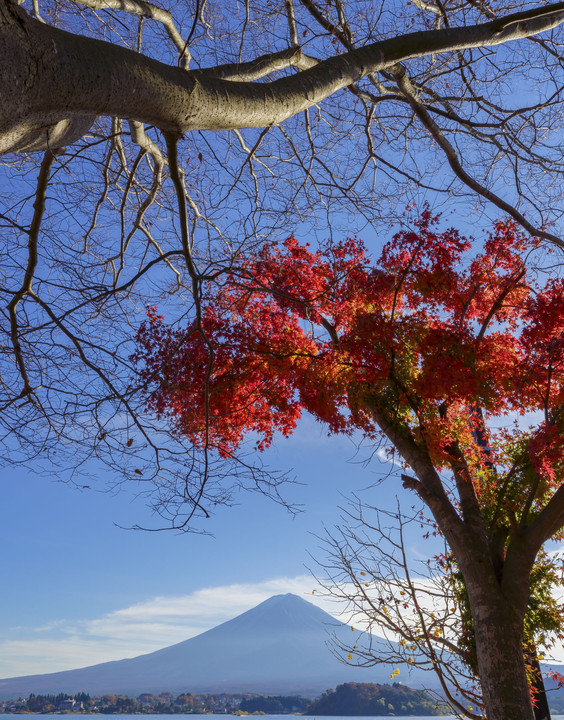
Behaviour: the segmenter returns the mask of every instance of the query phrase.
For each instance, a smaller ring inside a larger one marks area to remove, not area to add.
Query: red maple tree
[[[314,251],[291,236],[281,244],[270,243],[222,282],[207,285],[200,318],[184,328],[172,328],[152,309],[138,334],[137,360],[148,407],[197,444],[228,457],[251,432],[260,451],[269,446],[276,431],[290,435],[304,409],[329,427],[330,433],[362,433],[371,439],[384,434],[405,462],[404,486],[413,489],[427,506],[451,548],[466,583],[474,624],[477,660],[488,719],[530,720],[531,708],[523,657],[523,622],[527,606],[530,570],[544,543],[564,526],[563,446],[564,442],[564,282],[553,278],[541,283],[524,261],[538,243],[519,232],[512,221],[498,221],[478,254],[472,252],[471,242],[453,229],[438,232],[436,219],[427,208],[411,227],[396,234],[373,265],[361,241],[350,239]]]

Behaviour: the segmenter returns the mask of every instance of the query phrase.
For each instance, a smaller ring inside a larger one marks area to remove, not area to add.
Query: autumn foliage
[[[410,230],[400,231],[386,244],[377,263],[371,264],[361,241],[350,239],[314,251],[291,236],[280,244],[267,244],[253,260],[229,274],[222,284],[209,284],[200,325],[195,321],[186,328],[170,328],[153,308],[138,335],[138,360],[150,407],[196,443],[229,455],[251,432],[260,451],[270,444],[276,431],[290,435],[304,409],[326,424],[331,432],[377,434],[374,407],[397,423],[409,426],[427,447],[436,467],[449,466],[453,442],[463,449],[467,461],[476,468],[526,466],[540,484],[538,497],[552,488],[562,470],[562,419],[564,355],[564,289],[562,281],[551,280],[541,286],[524,265],[524,256],[535,245],[509,221],[497,221],[481,252],[472,256],[470,242],[453,229],[437,232],[437,219],[426,209]],[[540,412],[534,432],[514,427],[488,433],[486,446],[482,412],[489,416]]]
[[[335,433],[358,434],[370,440],[383,434],[404,463],[403,485],[415,491],[427,506],[452,551],[465,599],[467,638],[460,638],[460,651],[478,664],[487,714],[506,718],[529,717],[531,710],[525,656],[562,635],[563,611],[549,593],[556,565],[541,548],[564,527],[564,487],[562,483],[564,435],[564,282],[529,266],[538,242],[523,235],[512,221],[498,221],[483,243],[471,242],[453,229],[438,231],[438,219],[428,209],[387,243],[374,263],[360,240],[352,239],[326,245],[315,251],[291,236],[283,242],[266,244],[259,253],[204,289],[199,316],[186,327],[170,325],[152,308],[138,334],[136,359],[147,406],[201,448],[229,457],[249,436],[261,451],[271,443],[275,433],[290,434],[305,410]],[[512,651],[492,652],[491,637],[499,648],[512,644]],[[474,623],[476,606],[481,614]]]

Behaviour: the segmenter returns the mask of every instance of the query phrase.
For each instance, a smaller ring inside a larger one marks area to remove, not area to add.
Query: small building
[[[79,712],[84,710],[83,701],[78,702],[73,698],[68,698],[61,701],[58,705],[57,709],[60,711],[75,712]]]

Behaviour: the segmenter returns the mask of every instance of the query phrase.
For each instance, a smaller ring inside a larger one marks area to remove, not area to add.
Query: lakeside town
[[[414,690],[398,683],[380,685],[375,683],[345,683],[328,690],[315,700],[299,696],[266,696],[249,693],[238,693],[200,694],[163,692],[158,694],[143,693],[136,697],[112,694],[90,696],[88,693],[45,695],[31,693],[28,698],[0,703],[0,713],[27,714],[31,713],[54,714],[224,714],[242,715],[261,714],[344,715],[354,716],[371,715],[446,715],[448,710],[422,690]]]
[[[139,713],[229,713],[238,709],[241,702],[251,695],[239,694],[196,694],[184,693],[177,695],[170,692],[163,692],[159,694],[143,693],[136,697],[115,694],[93,695],[82,693],[71,695],[64,693],[53,695],[32,694],[26,699],[22,698],[12,701],[0,703],[0,713],[100,713],[104,714]]]

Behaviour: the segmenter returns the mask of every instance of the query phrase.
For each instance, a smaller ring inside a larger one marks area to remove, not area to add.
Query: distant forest
[[[239,711],[251,714],[255,713],[276,714],[285,714],[296,713],[305,714],[312,701],[310,699],[297,696],[259,696],[242,700],[239,707]]]
[[[159,694],[143,693],[136,698],[112,694],[91,697],[88,693],[48,695],[32,694],[27,698],[0,704],[0,712],[11,713],[45,713],[72,714],[89,713],[112,714],[204,714],[213,713],[246,715],[255,714],[282,714],[362,716],[411,715],[440,715],[446,713],[425,693],[396,683],[383,685],[360,683],[346,683],[333,690],[328,690],[317,700],[294,696],[257,696],[250,693],[230,694],[199,694],[183,693],[177,696],[167,691]]]
[[[431,716],[448,714],[447,708],[438,705],[428,694],[421,690],[414,690],[398,683],[389,684],[355,683],[351,682],[336,686],[336,690],[328,690],[317,700],[311,703],[306,712],[307,715],[344,716],[379,716],[392,715],[396,716],[419,715],[426,715]]]
[[[74,714],[87,713],[114,714],[188,714],[231,713],[237,711],[242,700],[252,697],[252,693],[226,694],[200,694],[182,693],[178,695],[170,692],[163,692],[159,694],[143,693],[135,698],[120,694],[108,694],[101,696],[92,696],[83,692],[73,695],[62,693],[54,695],[31,694],[27,699],[21,698],[15,701],[0,703],[0,713],[70,713]]]
[[[383,685],[351,682],[337,686],[335,690],[328,690],[317,700],[295,696],[258,696],[252,693],[236,693],[200,694],[182,693],[178,695],[168,692],[158,694],[144,693],[135,698],[124,695],[111,694],[91,697],[88,693],[50,695],[32,694],[27,698],[0,702],[0,713],[37,713],[78,714],[84,713],[115,714],[233,714],[240,715],[267,714],[296,714],[314,716],[388,716],[425,715],[434,716],[448,714],[444,708],[437,705],[433,699],[423,691],[411,689],[398,683]],[[550,709],[555,713],[564,713],[564,690],[550,690],[549,695]]]

